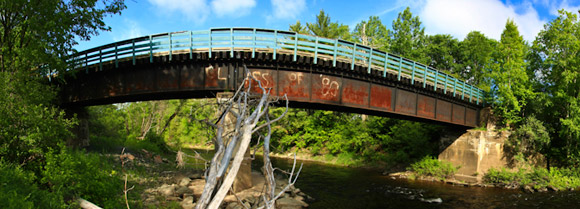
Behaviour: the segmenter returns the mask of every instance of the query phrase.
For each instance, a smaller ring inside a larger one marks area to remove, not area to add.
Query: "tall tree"
[[[298,21],[294,24],[289,26],[289,30],[295,32],[302,34],[307,34],[309,33],[308,29],[306,25],[302,25],[300,21]]]
[[[508,19],[504,31],[502,32],[501,39],[496,52],[493,56],[492,72],[493,86],[492,91],[496,97],[493,105],[495,110],[502,118],[503,123],[508,126],[512,125],[521,121],[523,117],[522,113],[527,101],[533,97],[534,93],[531,88],[531,83],[526,70],[527,63],[524,59],[526,55],[526,45],[522,37],[519,33],[517,26],[513,21]]]
[[[364,20],[357,24],[354,30],[353,34],[355,41],[368,46],[382,50],[387,51],[389,46],[389,32],[378,16],[370,16],[368,21],[364,21]]]
[[[460,44],[461,60],[463,69],[460,75],[469,83],[485,89],[489,91],[489,79],[486,79],[490,73],[488,69],[490,68],[492,54],[497,44],[495,40],[485,37],[485,35],[478,31],[471,31]]]
[[[540,104],[544,104],[543,108],[550,111],[541,111],[547,124],[554,130],[552,134],[554,150],[562,152],[562,160],[572,164],[580,165],[580,22],[576,14],[562,10],[560,10],[557,18],[545,25],[543,30],[537,36],[532,47],[531,72],[538,76],[538,81],[541,85],[539,91],[544,92],[545,100]]]
[[[425,40],[424,27],[422,27],[421,22],[418,16],[413,16],[408,6],[404,11],[398,14],[398,18],[392,22],[393,33],[390,34],[392,42],[391,41],[390,52],[424,63],[429,63],[429,58],[425,56],[424,52],[425,48]]]
[[[4,160],[22,165],[41,163],[45,152],[58,150],[58,145],[63,142],[70,134],[68,130],[74,121],[64,119],[64,112],[53,104],[57,94],[52,87],[46,85],[41,73],[46,73],[45,69],[53,70],[61,74],[65,72],[66,60],[67,55],[74,51],[73,47],[76,43],[75,37],[86,40],[100,31],[109,29],[102,20],[105,16],[118,13],[126,7],[122,0],[99,1],[95,0],[64,0],[42,1],[14,0],[0,0],[0,151],[0,160]]]
[[[338,22],[331,22],[331,19],[322,9],[319,14],[316,18],[316,23],[307,23],[307,27],[313,35],[329,38],[337,38],[345,40],[350,40],[351,36],[349,30],[348,25],[339,24]]]
[[[430,61],[429,65],[439,70],[442,70],[455,75],[461,74],[460,57],[459,41],[450,35],[446,34],[436,34],[438,35],[427,36],[426,43],[425,55],[429,57]]]
[[[2,56],[0,56],[0,70],[4,72],[17,70],[44,69],[63,70],[66,63],[64,58],[74,51],[73,46],[77,44],[75,38],[82,40],[89,40],[91,36],[96,35],[102,30],[110,30],[110,27],[106,26],[103,20],[107,15],[120,13],[120,11],[126,7],[123,0],[100,1],[96,0],[77,0],[67,1],[63,0],[45,1],[11,0],[0,0],[0,48]]]

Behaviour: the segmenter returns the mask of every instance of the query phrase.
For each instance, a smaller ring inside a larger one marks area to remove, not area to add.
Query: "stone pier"
[[[504,151],[504,144],[510,134],[508,131],[496,132],[498,131],[474,130],[467,130],[467,132],[461,135],[450,145],[443,150],[438,156],[439,160],[450,162],[455,166],[460,166],[455,176],[457,180],[461,180],[467,182],[481,182],[483,175],[491,168],[500,168],[508,166]]]

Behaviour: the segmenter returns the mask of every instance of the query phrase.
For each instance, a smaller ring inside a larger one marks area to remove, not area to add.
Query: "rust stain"
[[[417,115],[426,117],[433,118],[435,117],[435,99],[431,97],[429,97],[422,95],[418,95],[418,102],[417,111]]]
[[[392,89],[388,87],[372,84],[371,89],[370,107],[375,107],[381,109],[385,109],[388,111],[392,111]]]
[[[477,121],[476,123],[477,118],[476,114],[476,110],[468,108],[466,110],[466,120],[465,124],[469,126],[476,126]]]
[[[465,108],[466,107],[455,104],[453,104],[453,113],[452,122],[455,123],[464,124],[465,122],[464,118],[465,116]]]
[[[417,102],[416,99],[416,94],[414,93],[402,90],[398,90],[397,93],[397,99],[395,111],[407,114],[416,114],[415,111],[416,106]]]
[[[436,116],[437,120],[450,122],[451,120],[451,103],[440,100],[437,100],[436,105],[437,105]]]
[[[342,99],[343,103],[347,104],[351,104],[356,106],[360,106],[367,107],[368,105],[368,95],[369,97],[368,83],[349,79],[344,79],[343,84],[343,90]]]

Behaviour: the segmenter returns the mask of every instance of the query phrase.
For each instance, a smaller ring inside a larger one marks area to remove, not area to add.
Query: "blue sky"
[[[533,41],[535,35],[542,29],[544,24],[555,18],[557,14],[557,10],[562,8],[575,13],[580,9],[580,0],[384,0],[380,1],[364,0],[351,1],[341,0],[126,0],[127,8],[122,14],[106,18],[105,22],[112,27],[112,31],[104,32],[88,41],[82,41],[75,49],[82,50],[113,42],[145,35],[177,31],[202,30],[219,27],[249,27],[288,30],[288,26],[299,20],[303,23],[308,22],[313,22],[321,9],[330,15],[332,22],[337,21],[343,24],[349,25],[352,31],[357,23],[371,16],[378,16],[389,29],[399,13],[407,7],[411,8],[412,13],[420,17],[427,34],[449,34],[461,40],[471,31],[475,30],[483,32],[487,37],[499,39],[507,18],[513,19],[519,27],[520,32],[527,41]]]

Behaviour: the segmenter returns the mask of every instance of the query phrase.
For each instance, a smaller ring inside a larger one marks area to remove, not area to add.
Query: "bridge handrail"
[[[427,82],[433,84],[433,89],[442,88],[445,93],[452,90],[453,96],[460,95],[463,100],[467,96],[469,101],[478,104],[482,101],[484,91],[474,86],[424,64],[413,61],[397,55],[381,51],[370,47],[347,41],[336,39],[332,39],[286,31],[266,29],[248,28],[213,28],[208,30],[198,31],[186,31],[163,33],[139,37],[112,43],[82,51],[72,55],[69,60],[74,63],[74,69],[85,69],[88,74],[88,67],[96,64],[101,71],[103,63],[114,63],[117,68],[119,60],[131,59],[134,65],[137,58],[149,57],[149,61],[153,64],[153,58],[156,53],[166,53],[171,61],[174,53],[188,53],[191,59],[194,52],[201,51],[209,52],[210,59],[213,51],[229,51],[232,58],[236,49],[251,51],[254,59],[256,51],[266,49],[274,52],[272,59],[276,60],[278,53],[291,53],[295,62],[298,54],[306,52],[314,57],[314,64],[318,63],[318,58],[331,60],[334,68],[337,61],[350,62],[352,71],[355,65],[366,66],[370,75],[372,69],[382,71],[382,76],[386,77],[388,73],[395,74],[400,81],[402,77],[410,78],[412,84],[420,80],[425,89]]]

